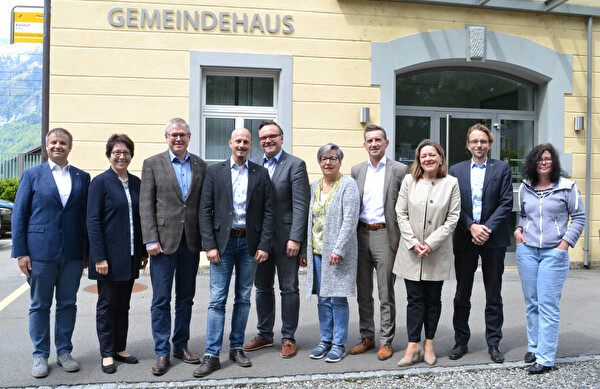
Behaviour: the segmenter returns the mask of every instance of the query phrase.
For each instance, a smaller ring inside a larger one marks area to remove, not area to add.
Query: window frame
[[[271,118],[277,122],[285,132],[283,147],[291,151],[292,139],[291,129],[292,119],[292,57],[284,55],[252,54],[242,53],[197,52],[190,52],[190,80],[189,123],[193,134],[189,148],[191,152],[205,159],[206,153],[206,138],[205,119],[209,117],[236,118],[236,127],[244,119]],[[273,107],[257,107],[241,106],[242,110],[237,106],[212,105],[208,106],[204,103],[206,94],[206,75],[217,75],[274,77],[274,92]],[[260,147],[260,144],[254,144],[253,147]]]

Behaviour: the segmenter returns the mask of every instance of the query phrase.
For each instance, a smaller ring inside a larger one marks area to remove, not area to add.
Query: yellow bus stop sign
[[[13,37],[12,41],[16,43],[43,43],[43,30],[44,12],[23,12],[13,11]]]

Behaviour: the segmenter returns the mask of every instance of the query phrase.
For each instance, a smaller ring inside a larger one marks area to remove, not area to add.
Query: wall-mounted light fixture
[[[360,123],[366,123],[370,121],[370,108],[368,107],[362,107],[361,106],[359,115],[360,119]]]
[[[575,131],[580,131],[584,130],[584,117],[582,116],[575,116],[574,119],[574,127]]]

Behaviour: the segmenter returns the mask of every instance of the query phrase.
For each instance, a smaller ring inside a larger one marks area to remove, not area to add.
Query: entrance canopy
[[[384,0],[387,1],[393,1],[431,5],[462,6],[475,8],[492,9],[544,13],[561,14],[580,16],[600,17],[600,8],[598,5],[598,0]]]

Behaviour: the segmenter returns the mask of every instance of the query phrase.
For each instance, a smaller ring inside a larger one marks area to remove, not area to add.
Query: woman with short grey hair
[[[360,205],[358,188],[355,181],[350,176],[341,174],[340,170],[343,153],[337,145],[329,143],[319,149],[317,156],[323,177],[312,183],[308,222],[307,257],[307,300],[312,293],[318,295],[318,311],[320,327],[320,344],[310,353],[310,358],[317,359],[325,358],[325,362],[339,362],[346,354],[345,345],[348,336],[349,308],[347,297],[355,295],[358,251],[356,230],[358,222]]]

